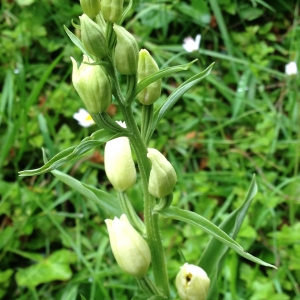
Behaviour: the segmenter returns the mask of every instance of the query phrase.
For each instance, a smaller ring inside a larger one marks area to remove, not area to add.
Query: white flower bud
[[[181,300],[206,300],[210,284],[210,280],[207,275],[205,271],[201,268],[197,266],[191,264],[185,263],[181,268],[179,272],[176,277],[176,281],[175,282],[178,293]]]
[[[172,192],[177,180],[177,176],[175,171],[173,167],[170,162],[166,159],[164,155],[157,150],[153,148],[148,148],[147,157],[151,160],[152,166],[150,173],[149,184],[148,189],[150,194],[158,198],[162,198],[167,196]]]
[[[104,157],[105,171],[108,178],[111,183],[116,190],[120,191],[124,191],[134,185],[136,181],[136,171],[130,148],[129,139],[126,137],[118,137],[120,138],[113,139],[107,142],[105,148],[104,153]]]
[[[119,219],[115,217],[114,220],[107,219],[105,220],[107,227],[109,235],[112,251],[117,262],[123,271],[135,277],[140,278],[144,277],[149,267],[151,260],[151,255],[149,247],[147,243],[143,238],[133,227],[128,220],[124,213]]]

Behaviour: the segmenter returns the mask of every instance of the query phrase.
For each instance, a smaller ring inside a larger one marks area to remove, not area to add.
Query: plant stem
[[[144,218],[148,242],[152,258],[152,265],[155,283],[159,289],[163,292],[165,296],[169,297],[169,284],[161,236],[160,235],[158,225],[158,215],[153,215],[153,210],[156,203],[155,199],[148,191],[148,185],[150,170],[150,163],[147,157],[147,149],[136,123],[132,113],[131,106],[124,107],[121,106],[122,111],[128,130],[133,134],[129,136],[129,138],[136,155],[141,177],[144,196]]]

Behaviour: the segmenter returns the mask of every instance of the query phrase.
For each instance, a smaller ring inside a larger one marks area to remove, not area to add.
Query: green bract
[[[138,45],[134,37],[124,28],[115,24],[114,24],[113,28],[117,36],[117,43],[115,49],[115,64],[117,69],[119,73],[126,75],[131,75],[136,74],[137,70],[139,53]]]
[[[85,14],[91,18],[94,18],[99,12],[101,8],[100,0],[80,0],[80,2],[82,9]]]
[[[139,53],[138,68],[138,81],[140,81],[146,77],[155,73],[159,71],[159,69],[156,63],[152,57],[146,49],[142,49]],[[157,101],[160,96],[161,92],[161,86],[162,80],[160,79],[148,85],[145,89],[143,89],[137,96],[138,100],[144,105],[148,105],[152,104],[156,101]]]
[[[102,0],[101,4],[102,12],[103,16],[106,21],[114,23],[119,21],[122,15],[123,11],[123,0]]]
[[[111,102],[111,85],[109,79],[106,74],[103,70],[99,65],[91,65],[87,64],[88,60],[86,56],[84,56],[83,62],[78,69],[76,61],[71,57],[73,65],[73,69],[72,78],[73,84],[77,92],[84,103],[86,108],[90,114],[95,113],[103,112],[107,109]],[[94,61],[90,61],[91,64]]]
[[[88,17],[85,13],[80,17],[81,29],[81,39],[84,46],[87,51],[88,52],[93,55],[100,59],[104,57],[108,54],[108,49],[106,41],[104,32],[102,28]]]

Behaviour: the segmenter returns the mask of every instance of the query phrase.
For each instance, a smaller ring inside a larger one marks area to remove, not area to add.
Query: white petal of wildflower
[[[298,70],[297,65],[295,61],[292,61],[285,65],[285,73],[290,76],[292,75],[296,75],[298,72]]]
[[[116,121],[117,124],[124,128],[127,128],[125,121]]]
[[[199,34],[193,39],[192,37],[188,37],[184,39],[184,41],[182,45],[184,49],[188,52],[191,52],[199,50],[201,38],[201,35]]]
[[[80,126],[85,127],[89,127],[95,124],[91,116],[85,109],[81,108],[80,108],[78,112],[73,115],[73,118],[77,120]]]

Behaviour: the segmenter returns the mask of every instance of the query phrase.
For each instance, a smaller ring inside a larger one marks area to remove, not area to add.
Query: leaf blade
[[[32,176],[42,174],[48,172],[50,172],[55,169],[59,167],[81,155],[85,153],[91,149],[100,145],[110,140],[121,136],[121,134],[117,134],[109,132],[103,129],[97,131],[90,136],[82,140],[79,145],[70,147],[64,150],[57,154],[40,168],[36,169],[21,171],[19,173],[20,176]]]
[[[204,231],[208,233],[235,251],[240,255],[245,258],[249,260],[265,266],[270,267],[277,269],[276,267],[259,259],[252,255],[248,253],[235,241],[222,230],[214,224],[208,220],[201,216],[193,212],[174,207],[170,207],[159,212],[158,213],[164,217],[166,217],[182,221],[200,228]]]

